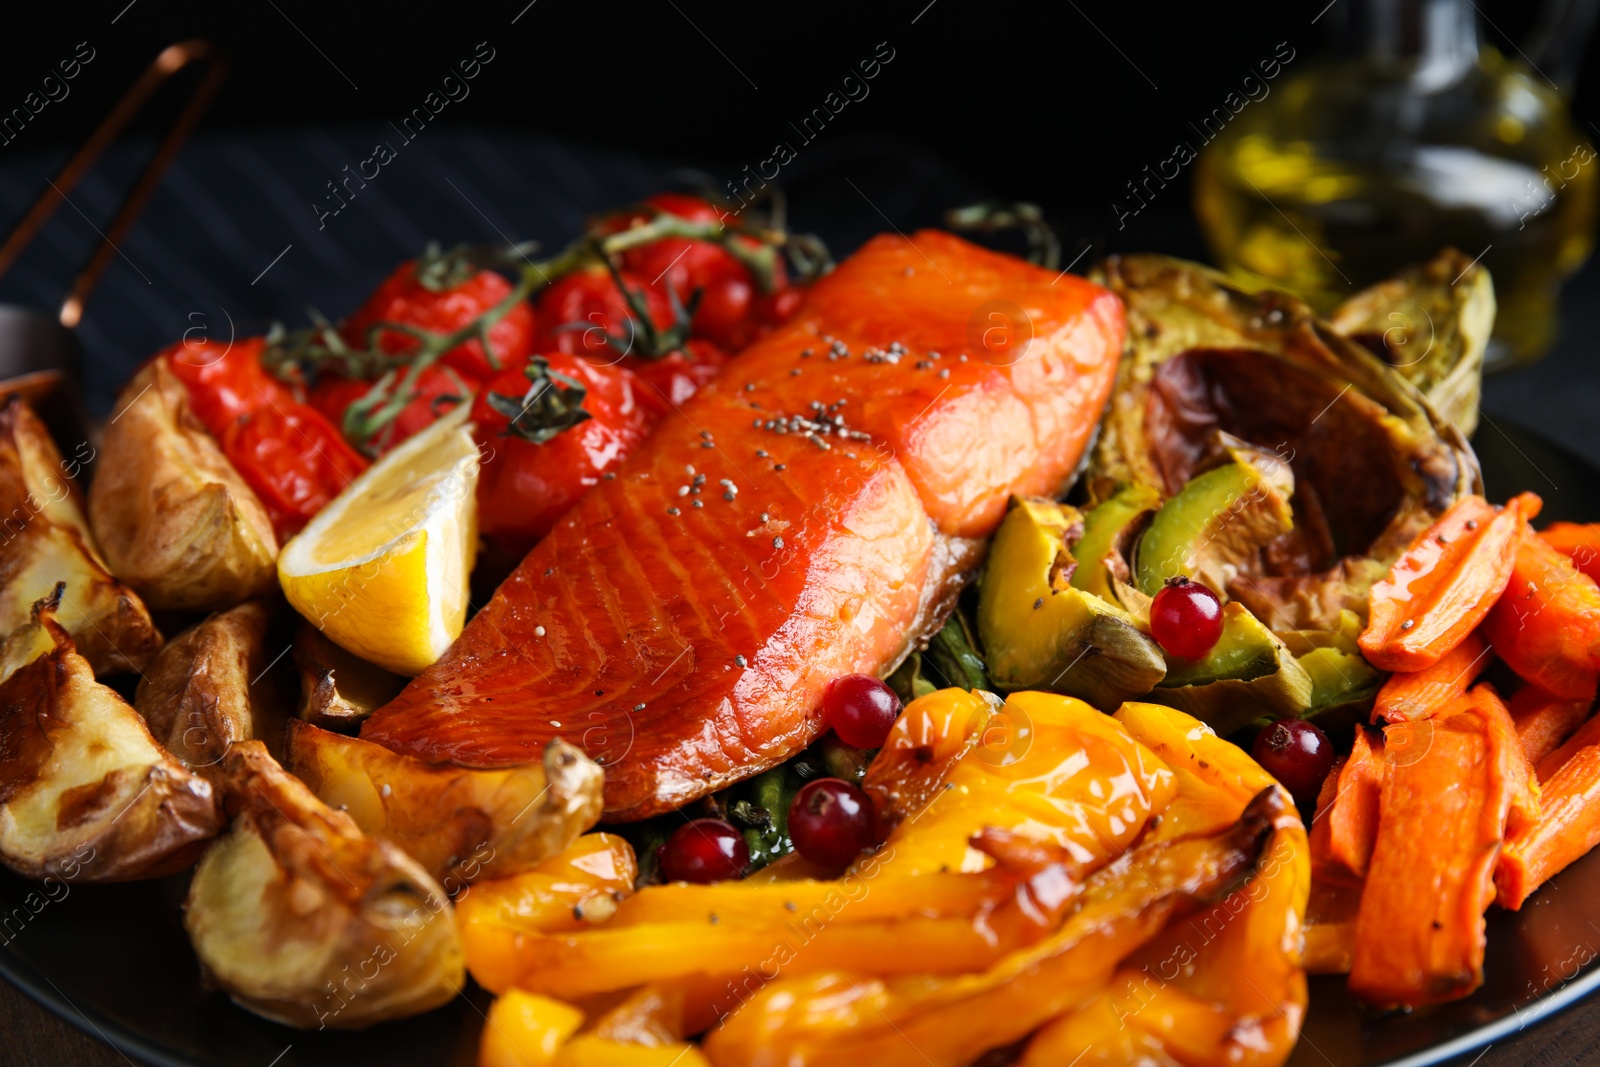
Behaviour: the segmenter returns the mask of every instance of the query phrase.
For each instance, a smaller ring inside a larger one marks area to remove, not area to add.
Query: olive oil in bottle
[[[1490,269],[1499,309],[1489,362],[1500,367],[1536,360],[1554,339],[1559,283],[1585,261],[1593,246],[1597,167],[1596,151],[1570,122],[1560,94],[1539,73],[1479,43],[1472,6],[1459,0],[1369,0],[1363,50],[1306,66],[1222,128],[1200,153],[1195,183],[1197,215],[1219,263],[1245,283],[1289,287],[1326,314],[1352,293],[1453,245]]]

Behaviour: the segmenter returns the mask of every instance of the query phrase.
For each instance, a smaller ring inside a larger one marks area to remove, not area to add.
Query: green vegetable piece
[[[977,622],[992,681],[1000,690],[1040,689],[1075,696],[1107,711],[1150,690],[1166,673],[1161,651],[1121,607],[1075,587],[1069,581],[1077,565],[1067,544],[1082,528],[1082,519],[1076,508],[1042,499],[1017,499],[996,533],[979,587]]]
[[[1219,734],[1225,736],[1260,717],[1300,717],[1311,708],[1313,685],[1310,675],[1279,638],[1236,601],[1223,605],[1223,633],[1209,654],[1195,661],[1171,660],[1167,674],[1148,699],[1180,709],[1208,723]]]
[[[1106,559],[1114,554],[1125,560],[1129,554],[1131,538],[1144,518],[1154,512],[1161,502],[1160,493],[1151,486],[1140,483],[1130,483],[1119,487],[1112,496],[1083,514],[1084,528],[1082,536],[1070,549],[1077,566],[1070,579],[1073,587],[1113,603],[1117,601]]]

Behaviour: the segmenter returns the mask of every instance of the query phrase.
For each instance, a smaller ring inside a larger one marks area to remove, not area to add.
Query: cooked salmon
[[[718,380],[676,411],[617,473],[588,494],[525,559],[442,659],[366,722],[361,736],[420,757],[486,766],[531,760],[557,735],[579,744],[606,767],[606,817],[623,821],[666,811],[782,762],[820,735],[820,695],[830,679],[851,672],[882,673],[936,627],[1002,516],[1009,494],[1053,493],[1072,477],[1108,396],[1123,338],[1122,309],[1114,295],[1078,277],[1047,271],[941,233],[875,238],[812,288],[795,319],[733,360]]]

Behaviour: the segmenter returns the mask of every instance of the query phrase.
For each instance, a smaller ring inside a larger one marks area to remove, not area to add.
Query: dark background
[[[334,317],[347,313],[393,265],[433,237],[445,242],[535,238],[556,248],[575,234],[585,214],[648,193],[687,165],[723,181],[768,157],[779,139],[799,145],[792,127],[884,42],[895,56],[783,174],[797,228],[819,230],[841,255],[874,231],[937,224],[942,208],[983,195],[1041,203],[1060,231],[1069,261],[1080,251],[1154,250],[1203,258],[1205,251],[1189,215],[1189,170],[1121,231],[1110,206],[1124,182],[1168,155],[1175,140],[1285,41],[1302,65],[1337,34],[1354,1],[1028,4],[948,0],[775,6],[678,0],[607,4],[552,0],[362,6],[305,0],[234,0],[206,3],[116,0],[112,4],[9,3],[0,8],[0,115],[10,111],[84,41],[96,51],[62,102],[49,104],[0,154],[0,219],[8,227],[141,70],[167,43],[196,36],[217,41],[231,57],[231,76],[194,140],[107,272],[80,330],[91,407],[102,414],[136,362],[193,327],[254,333],[275,319],[302,324],[308,302]],[[1485,391],[1483,436],[1518,421],[1600,461],[1600,267],[1591,265],[1568,286],[1561,342],[1538,367],[1492,378]],[[54,307],[142,159],[153,118],[75,194],[0,286],[0,301]],[[319,230],[312,203],[343,164],[354,164],[482,41],[496,57],[350,208]],[[7,987],[0,990],[0,1052],[6,1063],[125,1063],[118,1055],[75,1038]],[[1592,1005],[1487,1054],[1480,1066],[1594,1058],[1600,1015]],[[1531,27],[1535,8],[1525,0],[1478,0],[1486,43],[1510,52]],[[1600,69],[1592,46],[1572,104],[1581,129],[1600,123]]]
[[[1298,63],[1337,33],[1350,17],[1353,1],[1185,3],[1012,3],[989,0],[896,0],[842,4],[768,5],[687,0],[611,3],[553,0],[373,5],[285,0],[238,0],[226,3],[115,0],[111,4],[8,3],[0,55],[0,108],[9,108],[81,40],[100,51],[75,87],[87,100],[45,110],[35,128],[0,153],[75,143],[156,52],[179,37],[207,37],[222,44],[233,59],[233,75],[206,124],[209,129],[279,129],[307,124],[388,121],[410,110],[457,58],[485,39],[500,53],[465,102],[447,108],[440,123],[549,134],[576,142],[714,164],[756,164],[846,74],[884,40],[896,51],[865,99],[844,108],[826,136],[932,148],[958,171],[1006,198],[1033,200],[1101,229],[1114,228],[1108,202],[1141,167],[1165,157],[1190,120],[1210,109],[1282,41],[1297,51]],[[1527,34],[1537,6],[1527,0],[1482,0],[1485,39],[1505,51]],[[1580,120],[1600,115],[1600,81],[1591,69],[1579,83],[1574,109]],[[1186,206],[1187,187],[1170,191],[1173,211]]]
[[[334,319],[349,312],[382,275],[433,237],[446,243],[533,238],[554,249],[573,237],[586,214],[659,189],[678,167],[694,166],[719,186],[769,157],[780,139],[800,149],[779,180],[791,196],[794,228],[820,232],[841,255],[876,231],[937,224],[943,208],[984,195],[1041,203],[1081,268],[1105,251],[1156,250],[1202,258],[1206,252],[1189,214],[1190,167],[1121,230],[1111,203],[1146,164],[1154,164],[1263,59],[1294,50],[1288,73],[1301,68],[1354,18],[1356,0],[1210,4],[932,0],[776,6],[680,0],[619,4],[548,0],[378,6],[265,0],[213,3],[114,0],[111,4],[7,3],[0,43],[0,115],[6,114],[85,41],[95,52],[62,102],[49,104],[0,154],[0,219],[16,219],[68,155],[162,46],[190,36],[214,39],[231,57],[232,73],[197,136],[108,270],[81,328],[91,409],[104,414],[136,362],[190,329],[259,333],[274,320],[303,325],[308,302]],[[146,141],[114,150],[0,284],[0,301],[53,307],[140,165]],[[1540,421],[1574,446],[1600,457],[1585,431],[1600,390],[1585,344],[1599,320],[1568,323],[1566,341],[1549,361],[1566,383],[1552,410],[1540,377],[1505,375],[1491,388],[1484,410]],[[496,57],[349,209],[319,230],[313,203],[345,166],[358,164],[433,89],[484,41]],[[894,56],[810,145],[793,128],[867,57]],[[1528,0],[1481,0],[1484,41],[1510,53],[1535,20]],[[1589,61],[1573,100],[1578,121],[1600,120],[1600,75]],[[147,135],[171,111],[184,74],[134,132]]]

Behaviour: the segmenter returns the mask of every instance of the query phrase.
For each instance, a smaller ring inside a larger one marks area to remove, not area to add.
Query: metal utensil
[[[70,158],[0,246],[0,276],[8,270],[92,166],[162,85],[183,69],[197,63],[205,63],[206,71],[122,202],[55,314],[26,306],[0,304],[0,403],[15,394],[29,399],[59,442],[86,441],[88,422],[82,400],[79,350],[74,329],[81,320],[86,302],[117,249],[225,79],[227,61],[210,41],[191,39],[166,47],[137,79],[82,146]]]

